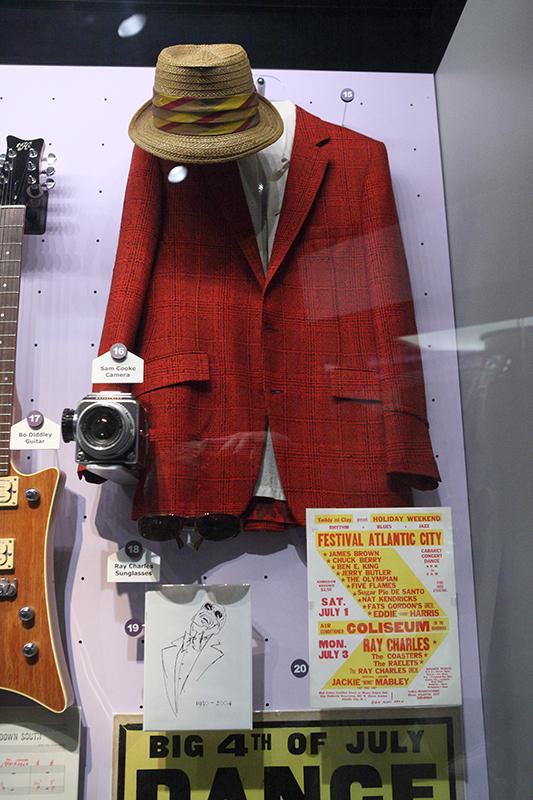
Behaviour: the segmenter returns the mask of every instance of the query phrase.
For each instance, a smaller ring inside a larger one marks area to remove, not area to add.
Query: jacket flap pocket
[[[201,381],[208,381],[210,376],[208,353],[199,352],[188,352],[168,355],[145,361],[144,383],[138,388],[137,394],[139,395],[152,390],[186,382]]]
[[[365,401],[382,402],[379,381],[377,374],[369,370],[346,367],[341,367],[335,366],[330,369],[330,376],[332,392],[333,396],[338,398]]]

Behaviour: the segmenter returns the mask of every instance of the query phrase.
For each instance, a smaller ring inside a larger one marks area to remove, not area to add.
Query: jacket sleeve
[[[406,343],[403,338],[417,333],[408,272],[394,199],[386,149],[382,143],[371,140],[369,164],[365,181],[362,211],[363,234],[377,344],[377,362],[383,403],[387,474],[402,478],[416,489],[435,489],[440,478],[432,451],[426,411],[424,384],[420,354],[417,348]]]
[[[125,195],[121,226],[112,280],[98,354],[106,353],[113,344],[120,342],[133,351],[153,266],[157,252],[162,217],[163,189],[162,176],[157,158],[135,146],[133,153]],[[99,391],[110,389],[130,391],[131,386],[124,384],[96,384],[92,390]]]

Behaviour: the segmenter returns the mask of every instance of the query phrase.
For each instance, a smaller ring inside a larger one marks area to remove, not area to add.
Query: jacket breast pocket
[[[333,366],[328,369],[332,396],[339,401],[350,401],[365,404],[382,404],[378,374],[370,370],[339,366]]]
[[[339,240],[351,239],[355,236],[353,227],[336,223],[332,221],[330,224],[311,224],[306,227],[303,235],[307,240],[316,239],[332,243]]]

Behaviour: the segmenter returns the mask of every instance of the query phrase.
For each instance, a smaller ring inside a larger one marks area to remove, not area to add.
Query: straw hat
[[[283,121],[271,103],[256,92],[247,55],[241,46],[233,44],[210,45],[176,45],[162,50],[157,61],[153,98],[142,106],[133,117],[129,126],[129,137],[142,149],[161,158],[186,163],[213,163],[234,160],[261,150],[276,141],[283,133]]]

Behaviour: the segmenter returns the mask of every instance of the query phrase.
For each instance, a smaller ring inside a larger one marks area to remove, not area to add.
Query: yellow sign
[[[386,706],[449,706],[461,703],[451,515],[448,508],[428,509],[307,509],[310,664],[311,705],[318,708]]]
[[[161,733],[142,730],[142,716],[115,717],[114,746],[114,800],[364,800],[414,800],[425,796],[440,800],[454,800],[458,797],[455,774],[454,719],[446,714],[418,717],[356,719],[345,713],[334,713],[317,721],[309,714],[259,714],[252,731],[237,731]]]
[[[357,533],[316,534],[317,549],[345,587],[368,615],[368,620],[340,620],[333,627],[340,635],[359,634],[365,637],[324,686],[325,689],[346,687],[362,689],[384,687],[407,687],[411,683],[448,634],[448,620],[443,611],[427,589],[409,567],[398,550],[396,540],[382,547],[382,537],[389,536],[411,537],[407,543],[411,546],[421,546],[420,538],[429,535],[442,537],[442,532],[424,531],[379,532],[359,532],[361,548],[375,548],[361,553],[370,553],[367,557],[359,556],[366,569],[356,570],[358,553],[352,550],[354,543],[349,544],[350,549],[332,550],[320,543],[323,537],[357,536]],[[320,622],[318,626],[319,644],[324,643],[327,650],[332,640],[332,622]],[[403,619],[378,621],[379,617],[388,617],[395,611]],[[360,572],[366,577],[361,580]]]

